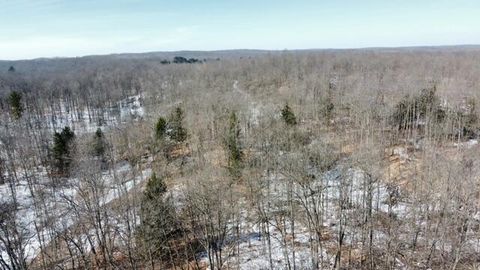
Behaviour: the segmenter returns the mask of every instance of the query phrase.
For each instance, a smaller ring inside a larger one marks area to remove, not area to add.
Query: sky
[[[156,51],[246,49],[261,49],[282,50],[286,49],[392,47],[480,44],[480,1],[475,0],[274,0],[66,0],[0,0],[0,59],[7,60],[27,59],[43,57],[70,57],[97,54],[149,52]]]

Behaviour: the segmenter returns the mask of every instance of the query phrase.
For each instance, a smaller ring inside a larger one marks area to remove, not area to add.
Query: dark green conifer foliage
[[[155,126],[155,136],[157,140],[160,140],[164,138],[167,130],[167,122],[165,118],[161,117],[160,117],[157,122]]]
[[[8,102],[11,108],[11,113],[14,118],[17,119],[21,118],[22,114],[24,110],[23,106],[21,102],[22,98],[22,94],[18,92],[14,91],[10,93],[10,94],[8,97]]]
[[[413,128],[420,119],[424,119],[428,114],[433,122],[440,123],[446,118],[446,111],[441,107],[440,100],[436,93],[436,87],[435,87],[428,89],[423,89],[420,94],[412,97],[406,96],[396,105],[391,118],[394,125],[398,127],[399,130]]]
[[[148,182],[142,198],[140,215],[141,219],[140,224],[137,229],[137,238],[139,241],[139,246],[143,247],[146,253],[151,255],[151,256],[163,258],[169,255],[170,249],[169,241],[174,237],[179,230],[176,221],[174,206],[169,198],[165,198],[167,188],[163,178],[158,177],[154,172],[148,181]]]
[[[463,117],[465,117],[465,124],[463,130],[463,136],[467,138],[472,139],[479,135],[478,116],[476,103],[474,99],[469,99],[467,102],[468,110],[467,114]]]
[[[93,142],[93,150],[92,148],[93,154],[94,156],[102,158],[102,160],[104,159],[106,151],[106,141],[105,139],[104,134],[100,128],[98,128],[95,133],[94,135]]]
[[[283,119],[286,124],[292,126],[297,124],[296,116],[294,114],[292,110],[288,104],[287,103],[281,111],[281,114]]]
[[[171,115],[169,120],[168,127],[170,129],[169,134],[170,138],[175,141],[178,142],[184,142],[187,138],[187,131],[183,126],[184,114],[183,110],[179,107],[177,107]]]
[[[146,188],[144,192],[144,201],[153,201],[157,200],[157,198],[162,196],[166,193],[167,189],[167,187],[163,180],[163,178],[159,177],[154,173],[153,172],[147,184]]]
[[[241,132],[237,116],[235,112],[231,112],[229,120],[229,127],[227,136],[225,144],[227,148],[228,154],[228,168],[231,175],[235,178],[239,178],[241,175],[241,170],[243,158],[243,152],[241,147],[240,136],[240,132]]]
[[[335,105],[334,104],[331,96],[329,95],[320,100],[320,114],[323,118],[326,123],[326,124],[330,124],[334,116]]]
[[[56,169],[60,174],[64,174],[68,173],[68,170],[72,160],[73,150],[73,142],[75,135],[73,131],[69,127],[65,127],[60,133],[56,132],[54,134],[54,144],[52,149],[54,162],[53,164]]]

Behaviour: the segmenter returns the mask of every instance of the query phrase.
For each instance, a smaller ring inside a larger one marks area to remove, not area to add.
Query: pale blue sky
[[[336,0],[243,0],[239,1],[221,0],[54,0],[0,0],[0,59],[18,59],[60,56],[76,56],[130,52],[189,50],[256,49],[352,48],[473,44],[480,44],[480,0]]]

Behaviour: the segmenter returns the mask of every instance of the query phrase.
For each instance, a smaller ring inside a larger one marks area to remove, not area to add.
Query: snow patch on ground
[[[470,139],[469,141],[465,142],[458,143],[454,143],[454,146],[461,148],[464,148],[469,149],[477,145],[478,145],[478,140],[474,139]]]
[[[59,108],[49,109],[45,115],[43,121],[47,124],[47,128],[53,131],[57,131],[66,126],[71,127],[76,133],[90,133],[94,132],[99,128],[108,128],[130,120],[134,120],[142,118],[146,112],[143,103],[143,95],[133,95],[117,102],[112,105],[105,108],[98,108],[89,110],[87,107],[79,111],[74,111],[64,103],[60,104]]]
[[[40,172],[34,173],[22,174],[18,176],[19,181],[14,184],[14,189],[18,205],[18,210],[15,216],[18,228],[24,228],[23,232],[26,244],[25,247],[25,257],[30,260],[34,258],[40,250],[40,238],[45,245],[65,229],[73,225],[77,222],[71,208],[71,203],[79,199],[78,194],[81,183],[79,179],[73,178],[68,179],[59,186],[54,186],[50,185],[50,181],[44,168]],[[101,206],[105,205],[118,198],[141,183],[151,175],[152,170],[148,168],[142,171],[137,175],[131,175],[132,169],[131,164],[123,163],[114,168],[112,172],[103,172],[98,182],[103,184],[105,189],[104,196],[100,198],[100,202]],[[0,203],[4,204],[11,203],[13,199],[11,189],[8,184],[0,185]],[[47,227],[41,225],[47,221],[38,219],[41,215],[36,211],[44,211],[48,209],[48,218],[55,223]],[[0,250],[3,258],[7,258],[4,246],[0,242]],[[41,200],[34,200],[37,196],[42,196],[44,205],[34,205]],[[41,228],[38,234],[36,228]]]
[[[372,195],[372,206],[374,214],[395,215],[400,219],[409,217],[411,209],[410,203],[402,199],[401,191],[380,181],[373,181],[362,169],[339,165],[324,173],[319,172],[314,168],[308,168],[309,173],[313,175],[312,181],[309,185],[312,191],[321,190],[327,205],[323,210],[322,216],[324,232],[331,237],[322,241],[323,247],[319,254],[320,268],[331,268],[335,262],[335,251],[341,228],[339,222],[343,214],[349,216],[347,228],[343,228],[345,234],[344,245],[351,247],[354,253],[361,257],[361,248],[356,248],[357,243],[352,234],[356,232],[355,223],[362,218],[359,209],[365,209],[365,185],[371,185]],[[287,205],[288,191],[288,178],[281,174],[266,173],[260,181],[266,182],[264,192],[268,194],[266,203],[271,205],[268,213],[269,219],[267,226],[269,234],[256,222],[252,222],[252,217],[243,219],[240,226],[244,230],[243,235],[238,238],[231,236],[234,240],[228,243],[224,250],[234,250],[225,257],[225,264],[229,267],[243,269],[289,269],[288,263],[292,268],[295,253],[295,266],[299,269],[312,269],[312,256],[311,249],[312,234],[308,230],[307,226],[297,221],[293,233],[287,220],[284,232],[273,217]],[[374,241],[381,243],[389,238],[382,230],[374,230],[373,235]],[[294,185],[293,190],[294,200],[299,200],[296,194],[301,195],[302,191],[300,186]],[[400,270],[406,266],[399,260],[397,264]],[[208,265],[207,254],[203,254],[202,259]],[[285,244],[284,237],[285,233],[289,239]],[[239,208],[243,209],[242,203],[239,202]],[[319,196],[314,192],[309,196]],[[268,238],[270,238],[270,250],[268,246]]]

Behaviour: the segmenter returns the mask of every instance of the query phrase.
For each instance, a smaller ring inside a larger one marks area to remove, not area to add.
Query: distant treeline
[[[171,64],[172,62],[176,64],[182,64],[186,63],[190,64],[197,63],[201,63],[206,62],[206,59],[201,60],[194,58],[188,58],[188,59],[184,57],[179,56],[175,56],[173,60],[174,61],[170,61],[165,59],[161,61],[161,64]]]

